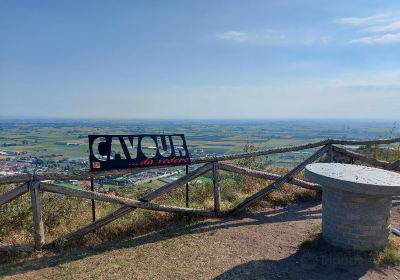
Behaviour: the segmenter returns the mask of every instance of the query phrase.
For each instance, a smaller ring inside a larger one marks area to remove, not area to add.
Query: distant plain
[[[245,145],[252,145],[256,149],[262,149],[311,142],[329,138],[344,139],[370,139],[392,137],[399,135],[400,131],[395,121],[385,120],[370,121],[346,120],[104,120],[20,119],[0,119],[0,150],[27,151],[27,156],[45,158],[56,160],[88,156],[87,134],[129,134],[152,133],[185,133],[190,153],[194,156],[200,151],[208,155],[230,154],[243,151]],[[308,153],[296,153],[289,156],[273,156],[268,159],[274,164],[285,165],[287,161],[294,162],[302,160]],[[67,146],[56,144],[57,140],[81,144],[78,146]]]

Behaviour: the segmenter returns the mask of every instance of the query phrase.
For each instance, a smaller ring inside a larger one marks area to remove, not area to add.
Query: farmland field
[[[21,152],[26,152],[25,157],[29,158],[34,157],[44,160],[60,161],[88,158],[88,149],[87,134],[129,134],[152,133],[185,133],[190,153],[192,157],[207,155],[229,154],[243,151],[246,144],[251,145],[256,149],[262,149],[304,143],[328,138],[349,139],[392,137],[400,134],[395,121],[323,120],[199,120],[67,120],[59,119],[55,120],[45,119],[40,120],[26,119],[0,119],[0,150],[9,150]],[[290,165],[303,159],[308,153],[270,156],[269,161],[275,164]],[[73,145],[59,144],[64,142],[72,143]],[[3,159],[8,156],[0,155]]]

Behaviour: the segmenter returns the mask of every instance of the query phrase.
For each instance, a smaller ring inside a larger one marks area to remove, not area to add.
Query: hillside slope
[[[247,279],[360,279],[400,279],[400,272],[393,268],[375,270],[368,255],[348,255],[348,253],[336,250],[326,245],[316,250],[299,246],[307,237],[313,226],[321,222],[321,210],[319,202],[308,202],[291,206],[287,208],[271,209],[255,213],[243,214],[235,219],[211,219],[184,227],[125,239],[92,248],[81,248],[51,256],[45,254],[37,259],[16,265],[3,265],[0,269],[0,274],[7,279],[155,279]],[[397,207],[392,210],[392,223],[397,226],[400,222],[400,212]]]

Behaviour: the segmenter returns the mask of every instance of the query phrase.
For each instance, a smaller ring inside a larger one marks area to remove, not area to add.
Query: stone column
[[[323,202],[323,211],[322,234],[324,239],[336,247],[345,248],[364,251],[381,249],[386,245],[390,231],[390,222],[391,196],[378,196],[366,195],[331,189],[325,189],[322,196]]]
[[[305,173],[305,177],[321,185],[322,189],[322,235],[325,240],[331,244],[337,247],[362,251],[367,251],[381,249],[387,244],[390,231],[390,213],[392,202],[392,195],[400,195],[400,174],[380,169],[363,166],[334,163],[315,163],[306,166]]]

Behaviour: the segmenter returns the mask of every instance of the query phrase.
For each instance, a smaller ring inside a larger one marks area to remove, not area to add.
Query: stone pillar
[[[324,239],[333,245],[337,247],[363,251],[381,249],[386,245],[390,231],[390,223],[389,223],[391,204],[391,196],[367,195],[329,188],[325,188],[322,195],[323,203],[322,234]]]

